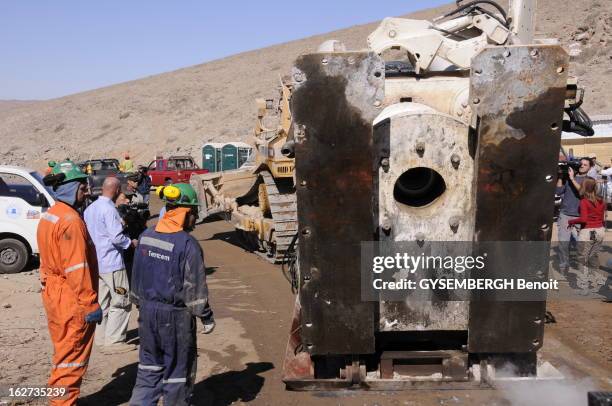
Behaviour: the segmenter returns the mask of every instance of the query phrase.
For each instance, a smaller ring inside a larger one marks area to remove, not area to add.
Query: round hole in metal
[[[442,195],[446,189],[446,185],[442,176],[436,171],[430,168],[424,167],[416,167],[406,171],[396,180],[393,193],[395,201],[413,207],[422,207],[430,204]]]

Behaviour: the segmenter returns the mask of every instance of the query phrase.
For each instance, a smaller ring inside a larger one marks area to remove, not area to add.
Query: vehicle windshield
[[[52,188],[44,185],[43,178],[38,172],[31,172],[30,175],[36,179],[39,183],[39,184],[43,186],[51,196],[55,198],[55,196],[54,192]]]
[[[93,171],[106,170],[117,170],[119,169],[116,161],[92,161],[90,163]]]

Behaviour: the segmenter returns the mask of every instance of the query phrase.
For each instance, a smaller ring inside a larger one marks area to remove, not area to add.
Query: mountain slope
[[[248,52],[171,72],[52,100],[0,108],[0,140],[5,146],[0,153],[0,163],[26,164],[35,168],[43,168],[48,159],[85,159],[90,157],[119,156],[128,150],[138,163],[148,163],[156,153],[191,153],[200,161],[200,147],[206,141],[248,140],[255,118],[255,97],[273,97],[280,76],[289,73],[293,61],[299,54],[313,51],[325,40],[333,38],[345,42],[349,49],[365,48],[367,36],[378,24],[372,23]],[[556,0],[540,0],[538,6],[538,32],[549,37],[559,37],[566,46],[572,44],[572,52],[580,54],[573,58],[572,72],[580,78],[588,90],[585,106],[591,114],[612,112],[612,28],[612,2],[608,0],[587,0],[560,5]],[[411,14],[412,18],[432,18],[453,7],[447,6]]]

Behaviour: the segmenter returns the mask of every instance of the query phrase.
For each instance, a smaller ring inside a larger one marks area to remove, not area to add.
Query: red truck
[[[173,183],[189,183],[190,178],[193,173],[202,174],[208,173],[208,170],[199,168],[191,156],[172,156],[166,159],[159,157],[148,165],[148,174],[151,180],[152,186],[156,186]]]

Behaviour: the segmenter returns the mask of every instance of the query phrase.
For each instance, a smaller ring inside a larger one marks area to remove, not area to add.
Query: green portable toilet
[[[238,149],[238,168],[240,168],[249,158],[251,154],[252,148],[252,146],[248,144],[244,143],[237,143],[241,145],[237,145]]]
[[[251,147],[247,144],[242,142],[229,142],[224,145],[221,150],[222,152],[222,165],[221,170],[225,171],[230,170],[238,169],[248,158],[250,151]]]
[[[224,144],[220,143],[206,143],[202,149],[202,168],[206,169],[210,172],[216,172],[221,170],[221,164],[222,156],[221,149]]]

